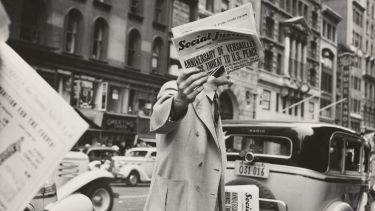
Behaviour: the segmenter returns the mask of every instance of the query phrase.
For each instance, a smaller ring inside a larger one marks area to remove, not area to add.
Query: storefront
[[[120,146],[121,142],[125,142],[125,147],[130,148],[136,146],[138,143],[138,137],[145,137],[152,138],[156,136],[149,131],[149,118],[136,115],[126,114],[120,114],[102,111],[97,111],[90,109],[79,109],[78,111],[81,115],[90,125],[90,127],[81,138],[76,145],[82,146],[87,145],[98,145],[113,146],[115,145]]]

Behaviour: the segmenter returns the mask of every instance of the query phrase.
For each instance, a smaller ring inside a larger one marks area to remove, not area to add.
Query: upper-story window
[[[265,33],[266,36],[270,38],[273,38],[274,26],[274,22],[275,22],[272,17],[266,17]]]
[[[353,21],[357,26],[362,27],[363,16],[362,16],[361,12],[360,12],[353,8]]]
[[[214,0],[206,0],[206,3],[205,8],[207,11],[214,12]]]
[[[324,37],[334,42],[336,41],[336,27],[332,24],[324,20],[323,21],[323,37]]]
[[[312,23],[312,27],[316,29],[318,26],[318,13],[316,11],[312,11],[311,13]]]
[[[92,58],[94,59],[101,60],[105,59],[106,53],[107,42],[108,32],[108,25],[106,21],[102,18],[99,18],[95,21],[94,26],[93,46],[92,51]]]
[[[273,61],[273,52],[270,50],[265,50],[264,66],[264,70],[265,69],[271,72],[272,71]]]
[[[225,11],[229,9],[229,0],[222,0],[221,3],[221,10],[222,12]]]
[[[80,40],[80,34],[82,31],[82,16],[81,14],[78,10],[74,9],[70,11],[69,12],[66,17],[65,30],[65,40],[64,51],[71,53],[75,53],[77,52]]]
[[[152,50],[152,71],[155,72],[160,72],[161,66],[161,60],[162,56],[161,52],[162,52],[163,43],[162,39],[158,37],[154,40]]]
[[[43,35],[42,31],[43,29],[43,25],[46,19],[45,6],[42,0],[38,0],[32,1],[28,0],[24,0],[22,4],[22,8],[20,28],[20,39],[35,43],[39,43],[41,40],[41,36]]]
[[[134,14],[141,15],[142,15],[142,0],[130,0],[130,12]]]
[[[312,68],[311,70],[310,68],[309,77],[309,81],[310,85],[315,87],[316,85],[317,76],[317,72],[316,70]]]
[[[127,63],[130,67],[131,66],[138,68],[140,67],[141,51],[141,36],[139,32],[135,29],[134,29],[130,31],[128,39],[128,52]]]
[[[164,23],[164,16],[166,12],[165,13],[164,8],[166,8],[164,4],[166,2],[163,0],[157,0],[156,3],[155,8],[154,21],[158,23]]]

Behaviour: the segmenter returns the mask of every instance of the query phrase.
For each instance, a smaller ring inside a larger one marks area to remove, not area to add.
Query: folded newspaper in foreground
[[[228,73],[246,66],[249,66],[263,58],[263,51],[256,29],[256,24],[254,18],[254,13],[250,3],[203,19],[176,27],[172,28],[173,37],[172,41],[177,50],[182,67],[185,68],[197,67],[207,72],[211,72],[223,66]]]
[[[11,48],[4,42],[0,42],[0,58],[2,61],[0,67],[0,188],[0,211],[22,211],[41,187],[47,180],[58,166],[64,156],[73,146],[88,127],[88,125],[74,110],[46,81]]]

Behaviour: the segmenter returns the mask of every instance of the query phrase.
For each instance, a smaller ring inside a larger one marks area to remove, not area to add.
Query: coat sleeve
[[[178,126],[179,122],[173,121],[170,120],[170,115],[172,107],[173,100],[175,95],[177,95],[177,85],[176,81],[169,81],[162,86],[160,92],[158,93],[157,100],[153,107],[153,111],[150,120],[150,131],[162,134],[164,134],[168,133],[173,130]]]

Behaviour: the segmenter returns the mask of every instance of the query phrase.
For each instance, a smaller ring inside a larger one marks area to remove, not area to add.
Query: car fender
[[[140,166],[136,165],[129,165],[125,166],[121,168],[120,167],[119,174],[123,175],[124,178],[127,178],[131,172],[135,170],[136,171],[138,172],[140,176],[140,180],[143,181],[151,180],[147,177],[147,175],[146,174]]]
[[[114,178],[112,174],[110,172],[102,170],[94,170],[92,171],[88,171],[78,175],[70,180],[66,183],[57,189],[57,196],[59,200],[60,200],[68,196],[81,188],[91,182],[96,180],[103,179],[110,179]]]

